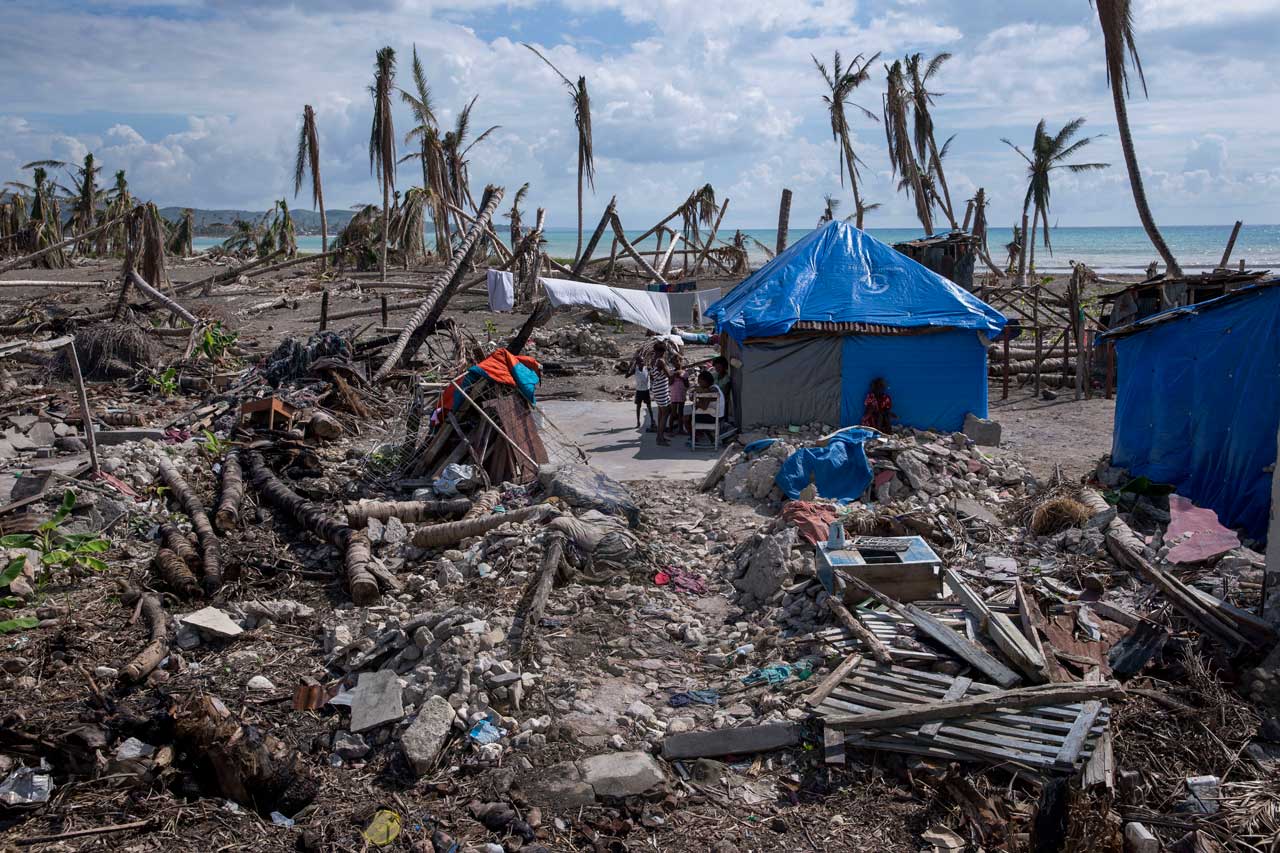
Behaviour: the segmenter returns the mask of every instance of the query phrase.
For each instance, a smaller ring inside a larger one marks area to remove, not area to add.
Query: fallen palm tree
[[[128,607],[140,606],[141,612],[149,631],[150,642],[120,670],[120,680],[129,683],[138,683],[157,668],[169,652],[170,642],[168,627],[169,618],[163,607],[159,596],[149,593],[145,595],[130,587],[125,589],[121,595],[121,603]]]
[[[159,532],[162,548],[167,550],[177,555],[194,571],[199,570],[201,565],[201,556],[189,537],[173,524],[167,523],[160,526]]]
[[[190,599],[200,596],[200,586],[187,563],[175,552],[166,548],[161,548],[156,552],[152,563],[156,573],[170,590],[181,598]]]
[[[435,548],[454,544],[468,538],[479,536],[506,523],[517,523],[542,520],[554,512],[554,508],[545,503],[507,512],[495,513],[487,516],[437,524],[418,528],[413,536],[412,544],[420,548]]]
[[[455,498],[426,501],[409,501],[387,502],[364,500],[346,505],[344,509],[349,525],[355,528],[364,528],[370,519],[384,522],[393,517],[405,522],[421,522],[451,516],[464,516],[472,507],[472,502],[465,498]]]
[[[223,580],[220,543],[215,535],[203,504],[168,458],[161,456],[159,462],[160,478],[190,519],[198,539],[202,558],[202,586],[209,595],[215,592]]]
[[[484,191],[481,208],[474,223],[443,273],[437,279],[432,290],[406,323],[390,351],[373,377],[374,381],[381,380],[397,365],[411,358],[427,335],[434,331],[434,327],[453,293],[457,290],[464,272],[468,268],[479,241],[503,196],[503,188],[490,186]]]
[[[331,518],[319,507],[295,493],[271,471],[260,451],[249,451],[243,460],[253,486],[270,505],[282,511],[296,524],[342,551],[347,582],[352,599],[357,605],[364,606],[376,602],[380,593],[378,582],[371,568],[372,561],[369,542],[366,536],[347,525]]]
[[[236,527],[239,522],[240,508],[244,495],[243,475],[238,451],[232,450],[224,457],[221,481],[221,496],[215,515],[214,523],[220,532],[226,532]]]

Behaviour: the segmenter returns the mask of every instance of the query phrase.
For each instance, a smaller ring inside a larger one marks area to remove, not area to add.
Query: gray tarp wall
[[[834,335],[786,340],[781,339],[751,343],[739,350],[743,368],[734,371],[735,404],[740,424],[747,426],[755,424],[802,424],[814,422],[836,425],[840,423],[842,339]]]

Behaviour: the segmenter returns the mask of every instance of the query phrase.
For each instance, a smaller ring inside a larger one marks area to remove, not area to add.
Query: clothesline
[[[539,277],[539,281],[553,307],[569,305],[591,307],[659,334],[668,334],[674,325],[701,322],[704,311],[721,296],[718,288],[694,292],[668,293],[633,290],[566,279]],[[510,272],[489,269],[487,279],[491,311],[510,312],[514,306],[514,278]]]

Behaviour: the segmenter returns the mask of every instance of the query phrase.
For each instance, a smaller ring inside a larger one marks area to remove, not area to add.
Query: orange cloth
[[[493,381],[513,386],[517,384],[512,371],[516,364],[521,364],[541,375],[541,364],[531,356],[514,355],[504,348],[500,348],[474,367],[482,371]],[[454,398],[456,390],[451,383],[443,392],[441,404],[446,411],[450,411],[455,407]],[[456,377],[457,384],[465,389],[468,384],[465,380],[467,374]]]

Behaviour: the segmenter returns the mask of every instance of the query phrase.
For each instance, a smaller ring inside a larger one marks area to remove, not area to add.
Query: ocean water
[[[1037,270],[1048,273],[1068,271],[1072,260],[1085,262],[1097,272],[1109,274],[1140,274],[1157,256],[1142,227],[1063,227],[1051,229],[1052,254],[1040,244],[1036,249]],[[1212,269],[1220,259],[1231,229],[1230,225],[1170,226],[1161,230],[1185,272]],[[1243,258],[1249,268],[1280,270],[1280,225],[1246,225],[1242,229],[1232,254],[1233,267]],[[554,257],[571,257],[575,251],[576,233],[572,228],[547,229],[547,251]],[[1004,247],[1012,238],[1011,228],[992,228],[988,240],[992,258],[1001,267],[1008,257]],[[889,244],[924,236],[920,229],[887,229],[869,228],[868,233]],[[772,249],[776,244],[776,229],[743,229],[743,233]],[[305,236],[298,239],[300,251],[320,252],[320,236]],[[767,261],[767,254],[748,239],[747,244],[753,267]],[[195,249],[217,246],[221,239],[201,237],[194,240]],[[800,239],[808,230],[792,228],[789,233],[789,242]],[[653,250],[653,237],[637,245],[640,250]],[[602,241],[597,254],[609,252],[608,239]],[[628,238],[638,237],[641,231],[628,232]],[[732,231],[720,235],[730,240]]]

